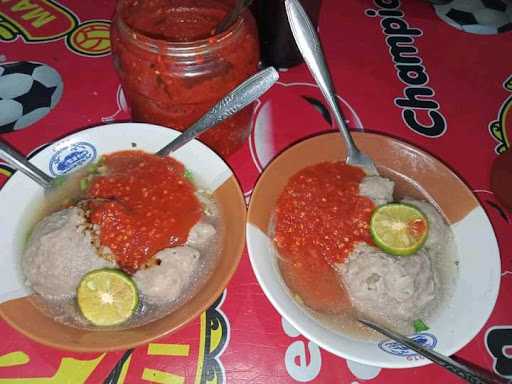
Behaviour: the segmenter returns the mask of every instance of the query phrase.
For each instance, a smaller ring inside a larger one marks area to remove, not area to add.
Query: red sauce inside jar
[[[259,44],[254,20],[248,11],[224,33],[212,37],[212,31],[224,17],[228,9],[224,3],[212,0],[121,0],[112,24],[111,37],[114,62],[121,80],[134,120],[148,122],[183,130],[187,128],[205,113],[222,97],[256,72],[259,59]],[[249,135],[253,108],[250,106],[201,135],[199,138],[225,158],[241,146]]]
[[[225,8],[218,6],[215,2],[200,0],[126,0],[121,10],[121,16],[126,24],[134,30],[147,36],[156,39],[178,42],[188,42],[196,40],[211,38],[212,32],[227,13]]]
[[[87,192],[88,198],[103,198],[107,201],[96,200],[89,204],[91,222],[100,226],[100,244],[111,249],[119,266],[128,273],[133,273],[145,264],[160,250],[184,244],[192,226],[198,222],[202,214],[201,205],[195,195],[195,186],[184,177],[185,168],[180,162],[168,157],[163,158],[140,151],[122,151],[105,156],[106,175],[94,178]]]
[[[300,296],[304,303],[313,309],[323,312],[338,313],[347,307],[348,299],[332,266],[344,262],[356,243],[361,242],[372,243],[369,229],[370,217],[375,206],[371,200],[359,195],[359,185],[365,174],[360,168],[349,166],[341,162],[330,163],[326,162],[304,168],[289,179],[277,202],[274,240],[281,257],[280,267],[284,279],[291,290]]]

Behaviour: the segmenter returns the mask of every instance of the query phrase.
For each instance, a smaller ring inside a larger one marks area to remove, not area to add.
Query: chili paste
[[[274,241],[281,257],[281,268],[283,276],[289,286],[310,307],[320,311],[337,312],[343,308],[346,298],[333,267],[339,263],[343,263],[358,242],[372,243],[369,229],[370,217],[375,206],[370,199],[359,195],[359,185],[365,176],[364,171],[360,168],[347,165],[341,162],[324,162],[303,169],[291,177],[277,201]]]
[[[104,176],[96,176],[92,181],[86,196],[92,199],[89,205],[91,222],[100,226],[100,244],[110,248],[119,266],[127,272],[133,273],[149,261],[154,254],[163,249],[184,244],[192,226],[198,222],[202,214],[201,205],[195,194],[195,187],[185,176],[185,166],[170,157],[160,157],[140,151],[121,151],[105,156],[104,162],[107,172]]]

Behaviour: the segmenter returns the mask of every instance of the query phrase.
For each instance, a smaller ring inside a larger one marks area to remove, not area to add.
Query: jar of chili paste
[[[259,44],[254,20],[247,9],[226,31],[216,34],[212,32],[230,9],[224,2],[215,0],[119,0],[112,23],[111,36],[113,59],[134,120],[152,123],[183,130],[196,121],[226,94],[257,71],[259,59]],[[250,106],[198,137],[225,158],[242,145],[250,133],[253,106]]]

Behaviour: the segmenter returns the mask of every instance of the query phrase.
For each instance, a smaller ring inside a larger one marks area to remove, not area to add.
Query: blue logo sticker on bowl
[[[395,341],[391,340],[387,340],[379,343],[378,347],[384,351],[393,355],[403,357],[407,357],[417,355],[417,353],[405,346]],[[412,340],[418,343],[424,347],[428,349],[433,349],[437,344],[437,339],[434,335],[427,333],[421,333],[408,337]]]
[[[54,154],[50,160],[49,167],[50,173],[54,176],[58,176],[63,175],[94,161],[97,153],[96,149],[92,144],[85,142],[80,142],[78,143],[74,143],[61,149]]]

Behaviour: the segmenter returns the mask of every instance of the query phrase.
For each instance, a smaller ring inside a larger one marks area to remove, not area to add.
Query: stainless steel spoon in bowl
[[[42,186],[43,188],[48,189],[52,186],[53,178],[52,178],[34,165],[25,157],[5,142],[0,141],[0,157],[15,168],[23,173],[29,177],[34,181]]]
[[[339,129],[347,147],[347,154],[346,163],[364,168],[368,174],[379,174],[372,159],[359,150],[354,141],[343,118],[341,111],[338,105],[332,82],[319,40],[312,23],[303,8],[297,0],[285,0],[285,6],[287,15],[295,41],[303,57],[305,62],[321,91],[327,103],[335,122]]]
[[[158,151],[155,155],[162,156],[166,156],[184,145],[215,125],[233,115],[254,101],[272,87],[279,77],[278,73],[272,66],[257,73],[242,83],[225,96],[195,123],[178,136],[170,143]],[[54,185],[55,179],[45,173],[34,165],[26,158],[5,142],[0,141],[0,157],[39,184],[45,189],[51,189]]]
[[[470,383],[475,384],[506,384],[511,382],[494,374],[486,371],[480,368],[476,369],[432,350],[427,349],[414,341],[404,336],[366,319],[359,319],[359,322],[376,331],[411,349],[440,366]]]

